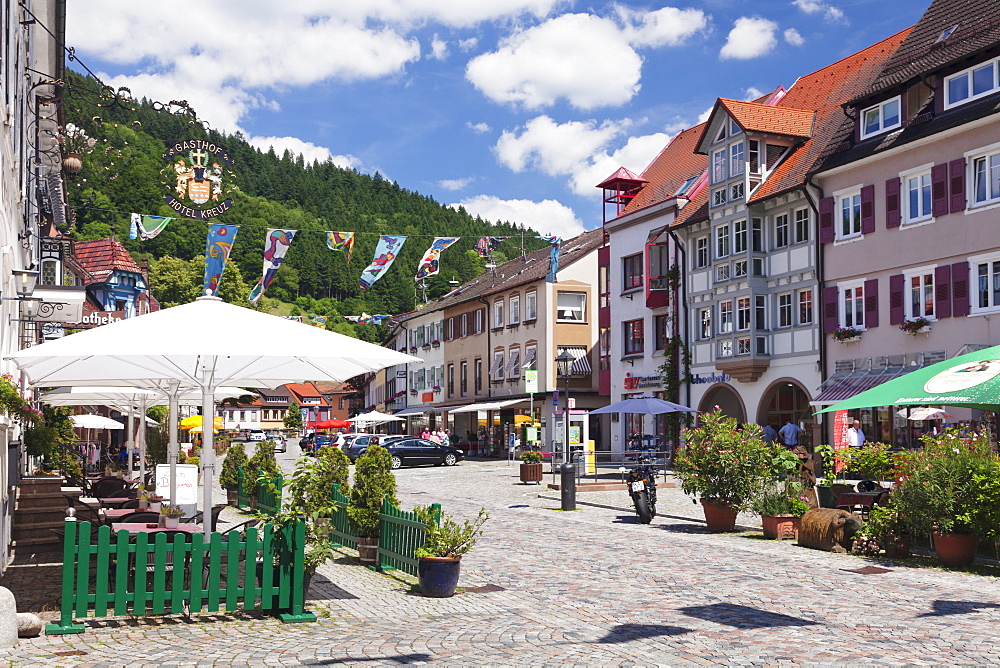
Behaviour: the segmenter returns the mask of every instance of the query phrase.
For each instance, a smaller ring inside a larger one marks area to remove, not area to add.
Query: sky
[[[161,101],[186,99],[211,128],[231,133],[239,131],[255,146],[298,154],[393,180],[402,187],[491,220],[520,223],[539,232],[568,238],[603,224],[604,209],[598,184],[622,165],[640,174],[676,132],[704,121],[717,98],[752,99],[869,46],[917,22],[931,0],[707,0],[677,4],[556,0],[229,0],[199,1],[68,0],[67,46],[108,85],[129,87],[135,97]]]

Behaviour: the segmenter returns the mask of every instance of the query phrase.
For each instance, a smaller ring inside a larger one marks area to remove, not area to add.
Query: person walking
[[[804,431],[789,419],[786,419],[785,425],[778,432],[784,445],[789,448],[798,445],[799,438]]]
[[[775,442],[779,440],[779,435],[774,426],[773,423],[767,423],[762,430],[762,438],[765,442],[770,443]]]

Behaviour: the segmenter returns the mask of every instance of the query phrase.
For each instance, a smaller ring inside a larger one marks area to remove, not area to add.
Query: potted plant
[[[358,550],[362,565],[375,568],[378,564],[379,518],[384,499],[388,497],[392,504],[398,506],[396,495],[396,482],[392,470],[392,463],[390,454],[383,446],[372,445],[356,460],[354,483],[350,490],[347,515],[350,526],[358,538]]]
[[[240,442],[235,442],[228,448],[223,464],[218,483],[227,491],[227,501],[229,505],[236,507],[239,483],[239,468],[243,467],[246,475],[249,461],[244,444]]]
[[[855,536],[852,552],[856,554],[872,556],[884,555],[891,558],[909,557],[912,539],[902,514],[893,504],[893,495],[890,495],[887,503],[873,507],[861,528]]]
[[[164,497],[160,495],[153,493],[147,493],[147,500],[149,504],[149,510],[152,512],[159,512],[162,508],[162,504]]]
[[[72,174],[76,174],[82,171],[82,153],[90,153],[97,141],[86,135],[83,129],[70,122],[61,132],[58,139],[63,157],[63,171]]]
[[[889,446],[881,443],[873,442],[858,448],[851,448],[849,452],[850,470],[865,479],[884,481],[893,480],[896,460]]]
[[[163,517],[163,524],[165,528],[171,529],[175,529],[178,527],[180,518],[184,516],[184,511],[180,506],[174,505],[166,505],[161,508],[160,513]]]
[[[418,577],[421,594],[428,597],[449,597],[454,595],[460,574],[461,564],[461,557],[471,549],[482,534],[482,525],[490,518],[484,507],[480,509],[475,520],[467,520],[460,524],[449,516],[439,517],[439,512],[430,508],[417,506],[414,511],[425,524],[425,544],[415,551],[418,561]]]
[[[917,317],[904,319],[902,323],[899,325],[899,329],[913,336],[914,336],[920,333],[926,333],[930,331],[930,327],[931,321],[924,317],[919,316]]]
[[[139,492],[138,497],[138,510],[149,510],[149,504],[148,497],[144,484],[140,484],[138,487]]]
[[[956,430],[950,429],[938,436],[928,435],[923,437],[924,447],[906,454],[900,461],[900,472],[906,481],[894,489],[890,496],[892,507],[899,511],[909,533],[916,535],[931,535],[938,560],[946,566],[968,566],[974,561],[980,540],[996,537],[1000,526],[1000,460],[990,447],[988,436],[978,435],[963,439]]]
[[[831,332],[832,337],[837,341],[843,343],[858,341],[862,335],[864,331],[849,327],[838,327]]]
[[[531,482],[540,483],[543,478],[543,469],[541,452],[536,450],[525,450],[520,457],[522,463],[520,465],[520,481],[525,484]]]
[[[261,487],[277,476],[279,471],[274,455],[273,448],[268,440],[257,443],[254,455],[249,459],[246,469],[246,480],[253,480],[250,498],[251,511],[256,509],[258,492]]]
[[[683,493],[700,498],[703,506],[709,531],[733,531],[738,512],[747,510],[762,488],[771,479],[773,449],[762,440],[760,426],[750,424],[739,427],[735,418],[725,416],[717,406],[715,412],[701,414],[701,426],[686,431],[686,442],[675,458],[674,473],[681,479]]]
[[[808,497],[804,496],[801,484],[793,482],[786,482],[782,484],[774,485],[762,491],[752,505],[753,510],[761,517],[763,533],[765,538],[781,540],[786,538],[797,539],[800,519],[810,507]]]

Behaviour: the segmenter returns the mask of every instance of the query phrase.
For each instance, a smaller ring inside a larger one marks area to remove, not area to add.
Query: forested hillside
[[[101,97],[98,83],[71,73],[65,93],[66,121],[79,127],[97,143],[83,155],[84,170],[68,179],[69,201],[74,213],[71,229],[63,231],[80,240],[116,235],[137,258],[148,258],[154,295],[166,305],[190,300],[200,287],[207,224],[217,222],[239,226],[226,277],[251,287],[261,275],[263,243],[267,228],[300,229],[261,306],[274,311],[282,307],[276,302],[296,303],[300,312],[326,315],[389,314],[410,311],[423,296],[413,278],[420,259],[435,236],[462,236],[461,240],[442,253],[440,274],[425,280],[429,299],[445,294],[452,279],[462,282],[482,273],[485,263],[472,248],[479,236],[509,236],[496,253],[500,261],[545,246],[534,231],[506,223],[493,224],[403,188],[377,175],[366,175],[328,163],[304,163],[301,156],[260,152],[238,135],[226,135],[207,129],[185,112],[182,106]],[[177,218],[157,237],[147,241],[129,240],[129,214],[177,216],[163,201],[169,187],[161,173],[167,144],[186,139],[204,139],[224,145],[233,157],[233,208],[208,222]],[[359,290],[360,272],[371,262],[379,234],[409,236],[392,268],[368,290]],[[326,247],[326,230],[358,232],[352,260]],[[348,324],[336,317],[341,331]],[[247,289],[236,285],[235,295]],[[228,277],[235,268],[240,276]]]

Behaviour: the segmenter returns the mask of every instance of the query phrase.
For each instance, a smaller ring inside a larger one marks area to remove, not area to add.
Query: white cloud
[[[629,138],[625,146],[610,153],[603,152],[592,155],[584,166],[575,171],[570,178],[570,187],[576,195],[595,197],[601,194],[596,186],[623,165],[635,173],[641,173],[663,149],[671,139],[672,135],[687,126],[674,126],[667,131]]]
[[[744,60],[758,57],[768,54],[777,44],[776,33],[778,26],[776,22],[757,17],[739,17],[734,24],[734,28],[730,31],[726,43],[720,51],[720,58],[725,59],[735,59]]]
[[[479,195],[451,205],[454,209],[462,206],[473,216],[478,215],[489,221],[507,221],[524,225],[542,234],[552,234],[567,239],[577,236],[584,231],[583,223],[576,216],[573,210],[557,201],[548,199],[538,202],[523,199],[503,200],[493,196]]]
[[[447,43],[439,38],[437,34],[435,34],[431,43],[431,57],[437,60],[445,60],[449,54]]]
[[[475,48],[478,44],[478,38],[473,37],[468,39],[460,40],[458,43],[459,47],[462,51],[467,52]]]
[[[248,139],[249,143],[266,153],[271,147],[279,157],[288,149],[295,156],[302,154],[305,162],[308,164],[314,161],[324,162],[330,161],[339,167],[350,169],[359,167],[361,163],[356,157],[348,155],[333,155],[327,148],[293,137],[252,137]]]
[[[800,46],[804,44],[805,40],[797,30],[793,28],[787,28],[783,34],[784,40],[789,44],[796,46]]]
[[[616,18],[604,18],[590,14],[565,14],[505,37],[495,51],[479,55],[471,60],[466,69],[466,78],[489,99],[495,102],[517,104],[529,109],[537,109],[554,104],[562,99],[578,109],[592,109],[605,106],[617,106],[628,102],[639,90],[642,60],[634,48],[676,46],[707,27],[707,19],[701,11],[666,8],[644,14],[619,7]]]
[[[487,123],[483,122],[476,123],[466,122],[466,127],[470,129],[474,132],[478,134],[482,134],[490,131],[491,127]]]
[[[744,101],[752,101],[759,98],[764,95],[764,92],[760,90],[752,86],[745,89],[744,94]]]
[[[845,21],[843,11],[837,7],[826,3],[821,0],[794,0],[791,4],[807,14],[823,13],[825,20],[832,23]]]
[[[494,147],[499,163],[515,172],[535,169],[551,176],[572,174],[593,155],[600,151],[624,130],[625,124],[606,121],[600,125],[593,121],[572,121],[559,125],[548,116],[539,116],[513,131],[504,131]]]
[[[438,182],[438,186],[446,190],[455,191],[462,190],[476,180],[474,177],[465,177],[467,178],[455,179],[443,179]]]

